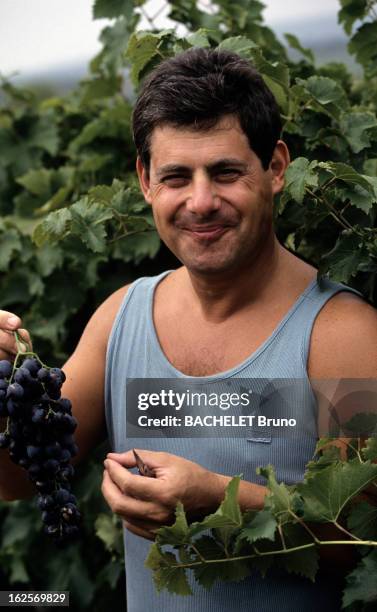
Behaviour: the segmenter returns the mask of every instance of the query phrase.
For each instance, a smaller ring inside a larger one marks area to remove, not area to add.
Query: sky
[[[106,20],[91,20],[92,0],[0,0],[0,73],[8,75],[16,71],[24,75],[52,70],[56,68],[87,62],[100,48],[98,37],[101,30],[106,24]],[[311,21],[321,16],[327,21],[335,23],[339,4],[339,0],[317,0],[311,3],[300,0],[290,0],[286,2],[279,0],[265,0],[265,20],[268,25],[300,34],[300,22],[309,25]],[[153,14],[161,5],[161,0],[150,0],[148,7],[149,14]]]

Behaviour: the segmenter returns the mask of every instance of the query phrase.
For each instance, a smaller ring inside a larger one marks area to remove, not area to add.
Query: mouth
[[[216,240],[221,237],[224,233],[230,229],[230,226],[218,225],[214,225],[210,226],[197,226],[183,227],[182,230],[190,235],[196,239],[200,241],[209,241]]]

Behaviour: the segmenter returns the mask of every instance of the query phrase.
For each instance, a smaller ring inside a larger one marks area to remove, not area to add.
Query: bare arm
[[[312,334],[308,370],[318,400],[320,421],[319,423],[320,435],[328,435],[330,421],[329,408],[335,408],[338,422],[345,423],[358,411],[358,404],[363,407],[361,411],[376,410],[377,356],[377,310],[356,296],[348,293],[340,293],[327,303],[317,318]],[[354,565],[354,557],[351,549],[345,551],[345,547],[326,547],[321,553],[321,559],[325,564],[325,568],[333,573],[348,571]],[[330,525],[317,525],[313,526],[315,533],[324,539],[337,539],[340,532]],[[347,438],[338,438],[332,442],[341,449],[341,456],[344,460],[347,455]],[[371,492],[374,496],[367,501],[376,500],[376,488],[370,487],[364,493]],[[374,389],[374,397],[369,393],[368,389]],[[359,398],[361,402],[354,402]]]
[[[106,431],[104,413],[104,378],[107,342],[115,316],[128,287],[124,287],[110,296],[96,311],[89,321],[73,354],[63,366],[66,376],[66,380],[62,388],[62,396],[70,399],[72,403],[72,412],[78,421],[78,426],[74,436],[80,450],[74,462],[79,461],[87,456],[91,449],[106,437]],[[34,494],[34,489],[29,481],[25,471],[11,462],[6,451],[0,449],[0,498],[8,501],[28,497]],[[4,330],[9,313],[0,312],[0,359],[13,359],[15,351],[13,336]],[[4,431],[5,419],[1,419],[0,430]],[[24,330],[23,337],[27,339],[27,334]],[[17,327],[22,325],[20,318]]]

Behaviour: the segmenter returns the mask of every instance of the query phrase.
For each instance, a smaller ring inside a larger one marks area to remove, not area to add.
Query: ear
[[[137,157],[136,164],[136,168],[138,176],[140,186],[145,199],[148,204],[151,204],[150,181],[148,172],[143,165],[141,161],[140,157]]]
[[[290,162],[290,157],[288,149],[286,144],[280,139],[277,143],[273,153],[272,159],[270,163],[270,169],[272,176],[272,190],[274,195],[282,190],[284,186],[284,179],[285,173]]]

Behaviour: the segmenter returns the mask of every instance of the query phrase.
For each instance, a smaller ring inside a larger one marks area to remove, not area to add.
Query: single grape
[[[7,397],[12,399],[19,400],[23,397],[24,393],[24,389],[23,388],[20,384],[16,382],[9,385],[7,391]]]
[[[59,400],[61,398],[61,394],[60,387],[55,383],[47,383],[45,386],[49,399],[55,400]]]
[[[64,430],[70,433],[74,432],[77,426],[77,421],[75,417],[65,414],[64,414],[62,419],[64,426]]]
[[[7,409],[9,416],[16,419],[17,418],[22,417],[22,416],[24,412],[24,407],[23,403],[12,398],[8,398],[6,403]]]
[[[13,366],[9,361],[5,360],[0,360],[0,378],[8,378],[12,375]]]
[[[23,361],[22,366],[24,368],[28,370],[33,377],[36,376],[41,367],[39,362],[34,358],[28,358]]]
[[[43,388],[42,384],[38,381],[34,379],[31,379],[24,388],[25,401],[26,400],[38,400],[41,395],[43,392]]]
[[[39,479],[35,481],[35,485],[37,489],[40,493],[43,493],[50,494],[54,492],[55,484],[53,480],[45,480],[37,478]]]
[[[50,374],[51,380],[55,381],[59,384],[61,385],[65,382],[66,378],[65,374],[64,374],[63,370],[62,370],[58,368],[50,368]]]
[[[52,495],[39,495],[37,499],[37,505],[40,510],[46,510],[51,509],[54,505],[55,504],[54,499]]]
[[[50,444],[45,447],[45,452],[48,457],[59,459],[61,455],[61,450],[62,450],[61,446],[58,441],[54,441],[54,442]]]
[[[22,385],[24,387],[28,385],[33,379],[31,374],[30,371],[26,368],[23,366],[16,370],[13,380],[18,383]]]
[[[35,477],[38,481],[39,479],[39,478],[43,472],[43,468],[41,464],[36,462],[35,463],[31,463],[28,468],[28,472],[29,476],[34,478]]]
[[[45,411],[41,408],[35,407],[32,411],[32,422],[36,424],[40,424],[44,422],[46,417],[46,415]]]
[[[74,469],[72,465],[70,464],[68,464],[61,470],[60,475],[62,479],[66,479],[67,481],[72,478],[72,477],[74,474]]]
[[[63,463],[69,462],[71,458],[71,454],[69,450],[65,449],[64,448],[61,452],[60,462]]]
[[[48,369],[44,368],[40,368],[37,373],[37,377],[40,381],[44,383],[50,380],[50,373]]]
[[[79,528],[75,525],[64,525],[63,532],[69,537],[76,536],[79,532]]]
[[[47,475],[51,475],[52,476],[56,474],[59,470],[59,463],[60,462],[55,459],[50,458],[43,463],[43,468]]]
[[[68,445],[65,447],[69,452],[72,458],[78,454],[79,448],[78,450],[78,445],[75,443]]]
[[[57,512],[53,511],[43,511],[42,514],[42,520],[45,524],[49,525],[53,525],[58,523],[59,519],[59,516]]]
[[[22,424],[16,421],[12,421],[9,425],[9,433],[12,439],[15,440],[22,439]]]
[[[11,440],[10,436],[6,432],[2,432],[1,434],[0,432],[0,448],[8,448]]]
[[[43,455],[43,449],[37,446],[29,445],[26,449],[27,455],[29,458],[34,460],[36,459],[40,459]]]
[[[59,533],[59,525],[57,524],[53,524],[51,525],[45,525],[44,528],[45,533],[50,536],[53,536]]]
[[[55,494],[55,498],[56,502],[60,505],[63,505],[69,502],[70,502],[72,496],[73,497],[67,489],[61,488]]]
[[[65,398],[60,398],[58,401],[59,410],[64,413],[71,414],[72,405],[70,401],[71,400],[69,400]]]

